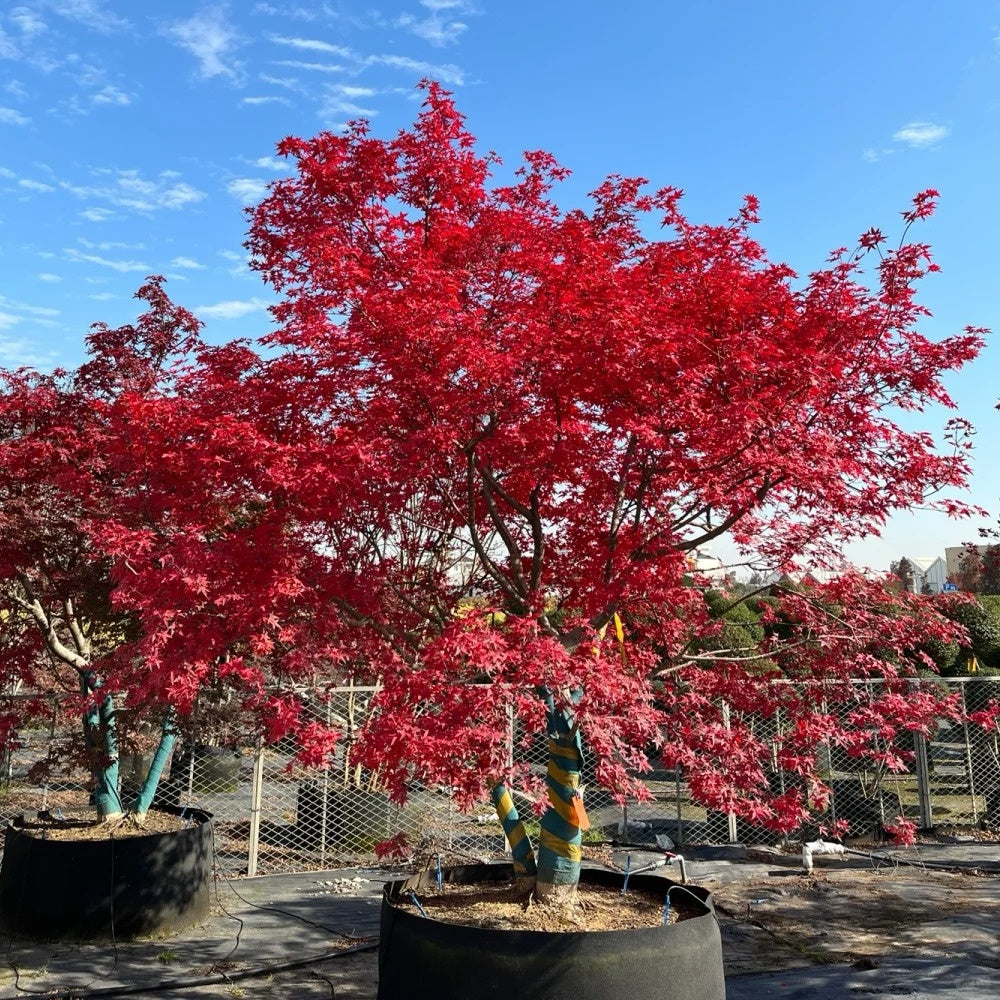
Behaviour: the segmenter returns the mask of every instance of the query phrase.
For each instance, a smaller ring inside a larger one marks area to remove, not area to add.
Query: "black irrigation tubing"
[[[899,866],[900,865],[933,871],[938,871],[982,877],[995,877],[1000,874],[1000,869],[995,869],[988,867],[975,866],[971,867],[917,859],[912,860],[893,854],[882,852],[867,852],[845,847],[845,854],[866,858],[871,861]]]
[[[715,900],[715,908],[717,912],[723,914],[732,924],[753,926],[767,934],[777,943],[785,946],[798,953],[812,965],[821,965],[838,964],[826,956],[820,955],[789,938],[782,936],[758,918],[751,916],[741,917],[725,906]],[[716,917],[721,929],[722,923]]]
[[[278,913],[317,929],[339,937],[346,941],[354,941],[360,944],[367,944],[368,939],[351,934],[337,928],[315,921],[289,910],[278,907],[255,903],[247,898],[237,890],[233,881],[227,874],[220,864],[215,841],[215,833],[213,825],[212,836],[213,862],[213,873],[215,877],[215,892],[216,902],[225,915],[239,923],[240,927],[236,934],[234,946],[226,958],[228,959],[239,948],[245,921],[227,910],[219,895],[218,888],[219,881],[224,881],[232,893],[242,902],[249,907],[263,911]]]

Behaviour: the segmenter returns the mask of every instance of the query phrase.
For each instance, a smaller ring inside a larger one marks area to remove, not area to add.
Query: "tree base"
[[[545,882],[537,878],[535,885],[535,895],[539,902],[552,906],[561,907],[570,907],[575,903],[577,894],[577,884],[558,884]]]
[[[409,891],[427,895],[434,892],[436,872],[428,871],[412,878],[387,884],[382,901],[378,1000],[411,1000],[416,996],[432,996],[437,1000],[508,1000],[519,995],[537,1000],[604,1000],[622,996],[634,1000],[725,1000],[721,939],[709,892],[699,887],[678,887],[701,912],[679,923],[633,930],[595,931],[511,931],[446,923],[397,907]],[[446,869],[442,876],[449,883],[509,882],[514,878],[512,865],[477,865]],[[661,900],[673,882],[660,876],[639,874],[629,880],[629,892],[648,893]],[[613,872],[584,869],[580,882],[620,889],[623,876]]]

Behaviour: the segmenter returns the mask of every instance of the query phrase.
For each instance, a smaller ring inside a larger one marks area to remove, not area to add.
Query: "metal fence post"
[[[962,723],[964,747],[964,757],[966,776],[968,782],[971,810],[974,824],[978,824],[979,816],[976,798],[976,783],[972,756],[971,737],[968,724],[966,694],[966,683],[960,683],[959,688],[961,695]]]
[[[258,739],[254,761],[251,791],[249,840],[247,871],[248,876],[253,876],[257,874],[258,859],[260,839],[264,761],[264,748],[263,739]]]
[[[738,843],[738,835],[737,818],[735,813],[731,811],[727,813],[727,823],[728,843],[733,844]],[[724,726],[728,731],[731,727],[731,710],[728,702],[722,702],[722,717]]]
[[[686,846],[686,839],[683,826],[682,791],[681,786],[681,774],[680,765],[675,762],[675,789],[676,823],[676,841],[679,846]]]
[[[52,710],[47,747],[47,759],[51,761],[55,746],[56,738],[57,719],[59,707],[58,702],[54,701],[52,704]],[[48,774],[46,774],[42,797],[42,809],[48,809],[49,779]]]
[[[325,865],[327,852],[327,838],[329,818],[330,783],[330,762],[328,759],[323,766],[321,811],[320,820],[320,842],[319,846],[320,862]],[[331,703],[328,695],[326,707],[326,728],[330,730],[331,720]]]
[[[915,764],[918,796],[920,828],[927,829],[933,827],[933,815],[927,745],[925,737],[919,733],[914,733]]]

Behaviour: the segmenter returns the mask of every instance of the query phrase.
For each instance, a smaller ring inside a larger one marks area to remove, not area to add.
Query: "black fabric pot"
[[[699,901],[704,913],[667,926],[618,931],[572,932],[511,931],[447,924],[393,905],[408,891],[432,893],[437,876],[433,871],[387,884],[382,901],[378,1000],[473,1000],[510,1000],[517,997],[550,1000],[726,1000],[720,934],[709,891],[698,887],[684,886]],[[447,869],[442,875],[447,882],[463,884],[510,880],[514,874],[511,865],[474,865]],[[661,901],[672,881],[658,876],[641,874],[630,877],[629,892],[648,892]],[[584,869],[580,883],[620,888],[623,876],[613,872]]]
[[[21,816],[7,825],[0,879],[0,918],[6,931],[34,937],[98,940],[123,939],[152,933],[171,932],[206,918],[210,904],[209,885],[213,852],[211,815],[202,811],[189,809],[184,813],[194,821],[187,828],[173,832],[99,841],[45,840],[25,833]],[[180,809],[164,809],[177,816]]]

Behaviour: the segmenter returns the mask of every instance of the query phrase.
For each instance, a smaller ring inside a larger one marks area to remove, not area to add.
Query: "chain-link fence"
[[[344,688],[308,697],[305,709],[314,719],[339,729],[345,736],[330,764],[322,769],[306,769],[295,763],[292,746],[241,742],[245,745],[217,746],[193,736],[176,747],[158,797],[159,803],[205,809],[213,814],[218,862],[226,872],[260,874],[336,867],[372,861],[375,844],[400,832],[440,849],[479,856],[503,851],[503,835],[488,804],[468,815],[457,811],[447,788],[414,787],[405,807],[392,804],[376,776],[352,762],[351,749],[375,691],[370,688]],[[928,738],[908,737],[908,745],[896,747],[911,765],[898,773],[850,757],[837,747],[820,747],[821,774],[831,789],[829,805],[800,836],[813,837],[819,829],[843,821],[846,837],[878,839],[899,815],[923,827],[1000,825],[1000,747],[996,730],[942,719]],[[659,769],[645,776],[653,800],[620,808],[592,781],[585,753],[586,800],[593,839],[655,844],[659,835],[676,843],[775,842],[780,838],[735,816],[708,810],[694,801],[682,772]],[[64,714],[55,699],[36,698],[34,721],[0,757],[0,822],[20,813],[46,809],[52,812],[86,810],[89,798],[87,774],[73,767],[70,749],[79,725]],[[1000,679],[949,681],[970,713],[1000,699]],[[123,789],[136,788],[144,776],[150,755],[124,755],[119,762]],[[543,774],[546,754],[540,740],[525,749],[512,733],[511,750]],[[753,721],[755,736],[778,747],[783,718]],[[782,792],[793,779],[780,770],[776,751],[769,775],[773,791]],[[0,720],[15,715],[14,699],[0,697]]]
[[[1000,827],[1000,744],[997,731],[943,717],[928,737],[908,733],[896,740],[891,748],[906,764],[905,770],[895,771],[868,758],[851,756],[839,746],[819,746],[820,775],[831,791],[826,809],[816,812],[812,823],[796,832],[795,837],[813,839],[822,832],[838,830],[848,840],[877,841],[889,838],[885,830],[899,818],[915,823],[918,828],[974,827],[983,824]],[[626,807],[623,828],[632,841],[649,842],[658,834],[668,836],[677,844],[740,842],[746,844],[776,843],[788,839],[731,814],[713,812],[695,802],[681,772],[653,770],[646,781],[654,800]],[[1000,702],[1000,679],[973,677],[932,682],[946,685],[959,695],[963,715],[984,709],[991,701]],[[777,750],[783,722],[780,713],[772,718],[749,720],[755,737],[775,748],[767,776],[773,792],[782,793],[796,780],[779,768]]]

